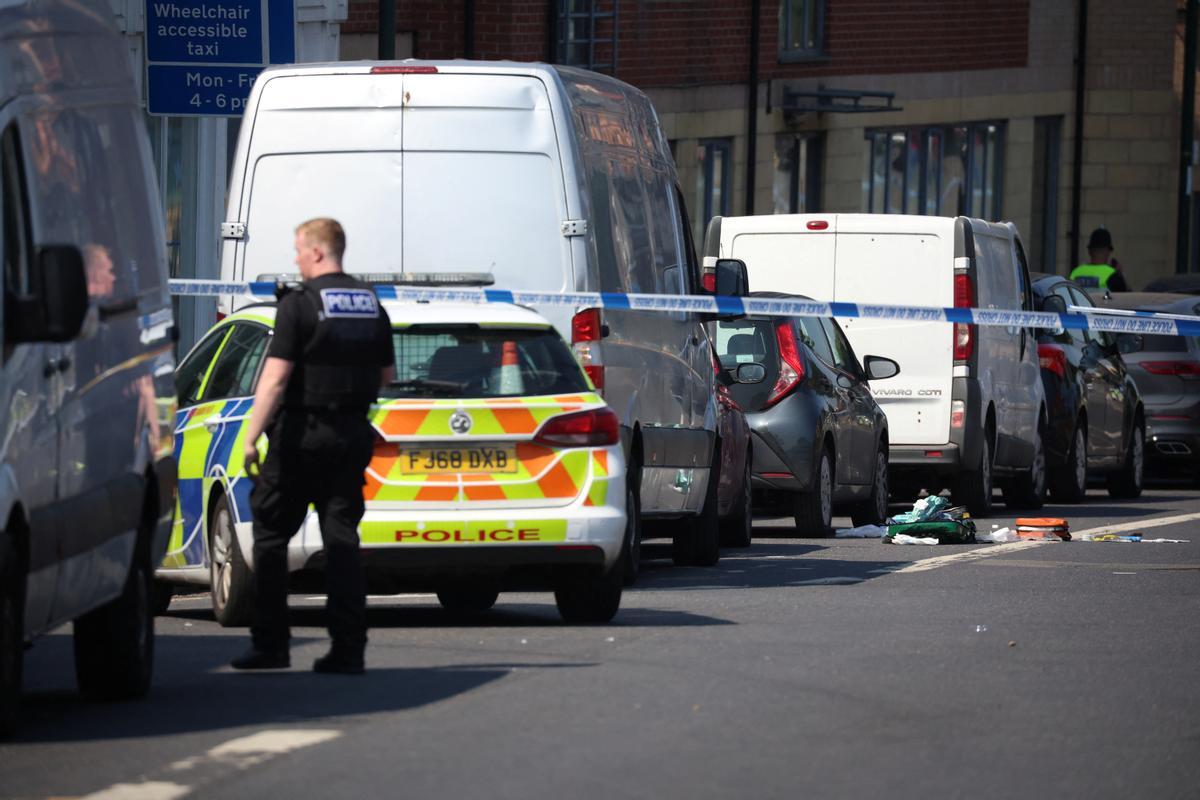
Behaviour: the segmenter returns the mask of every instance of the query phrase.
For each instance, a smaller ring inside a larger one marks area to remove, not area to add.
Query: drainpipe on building
[[[396,55],[395,48],[396,10],[396,0],[379,0],[378,9],[379,23],[378,46],[378,56],[380,60],[394,60]]]
[[[475,4],[474,0],[465,0],[464,5],[464,58],[469,59],[475,59]]]
[[[1068,272],[1080,262],[1081,187],[1083,156],[1083,127],[1085,100],[1087,22],[1088,0],[1079,0],[1079,7],[1077,23],[1077,41],[1076,58],[1073,159],[1072,168],[1071,249],[1071,259],[1068,265]]]
[[[1190,246],[1191,197],[1192,191],[1192,158],[1194,142],[1196,74],[1197,58],[1197,15],[1200,0],[1187,0],[1186,9],[1182,102],[1180,126],[1180,149],[1177,222],[1176,273],[1183,274],[1191,271]]]
[[[754,215],[756,184],[756,169],[758,94],[759,60],[761,13],[761,0],[752,0],[751,7],[750,55],[749,60],[748,93],[748,136],[746,166],[747,173],[745,211],[746,215]]]

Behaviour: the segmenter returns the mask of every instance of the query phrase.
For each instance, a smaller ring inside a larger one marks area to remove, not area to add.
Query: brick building
[[[1114,0],[912,0],[882,3],[857,0],[397,0],[397,57],[547,60],[604,70],[648,92],[672,144],[698,237],[708,215],[805,211],[866,211],[972,215],[1013,220],[1022,232],[1033,268],[1066,272],[1092,228],[1108,226],[1133,287],[1174,270],[1182,44],[1181,0],[1132,4]],[[342,58],[374,57],[378,24],[376,0],[350,0],[341,35]],[[1077,109],[1076,50],[1082,3],[1088,15],[1082,107]],[[1082,115],[1083,145],[1076,164],[1075,122]]]

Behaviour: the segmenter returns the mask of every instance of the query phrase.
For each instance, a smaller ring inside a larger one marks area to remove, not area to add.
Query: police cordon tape
[[[767,316],[805,316],[970,324],[995,327],[1022,327],[1078,329],[1171,336],[1200,336],[1200,318],[1189,319],[1179,316],[1105,309],[1073,310],[1068,313],[969,308],[907,306],[776,298],[579,292],[562,293],[471,288],[418,288],[400,285],[377,284],[374,288],[379,299],[415,302],[507,303],[528,306],[563,306],[649,312],[688,312]],[[274,282],[218,282],[193,279],[174,279],[169,282],[170,294],[177,296],[249,296],[259,298],[275,298]]]

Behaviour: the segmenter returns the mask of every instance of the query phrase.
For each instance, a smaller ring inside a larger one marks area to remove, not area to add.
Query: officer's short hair
[[[331,258],[340,264],[346,247],[346,239],[344,230],[337,220],[330,218],[314,218],[301,223],[296,229],[296,234],[302,234],[311,243],[323,245]]]

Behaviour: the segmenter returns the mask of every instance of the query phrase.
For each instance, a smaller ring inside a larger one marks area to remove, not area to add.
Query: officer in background
[[[245,464],[255,483],[251,496],[255,589],[251,647],[230,666],[246,670],[290,667],[289,647],[287,546],[305,519],[310,502],[318,513],[326,563],[328,625],[332,643],[329,653],[314,662],[315,672],[362,674],[366,641],[366,599],[357,528],[364,512],[364,471],[372,455],[374,434],[366,416],[383,383],[395,379],[391,324],[371,287],[341,271],[346,238],[339,222],[321,217],[303,223],[295,230],[296,263],[303,281],[297,289],[284,291],[278,304],[274,333],[258,386],[244,444]],[[256,442],[265,430],[270,445],[261,466]]]
[[[1110,233],[1103,226],[1091,232],[1087,247],[1089,262],[1078,266],[1072,270],[1069,277],[1083,287],[1106,289],[1110,291],[1129,291],[1128,286],[1125,280],[1119,263],[1113,256],[1113,243]]]

